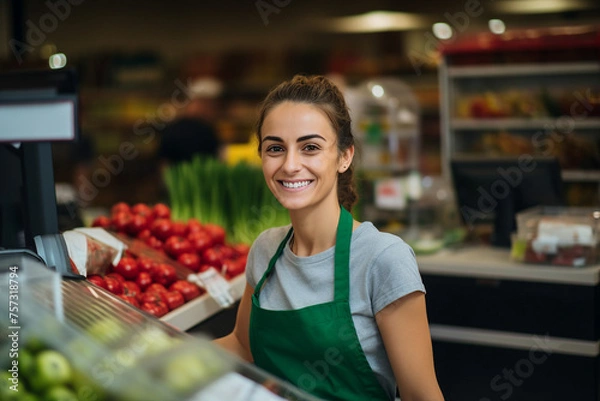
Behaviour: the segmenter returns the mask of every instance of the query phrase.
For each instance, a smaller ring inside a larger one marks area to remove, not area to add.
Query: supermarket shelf
[[[207,294],[205,294],[191,301],[172,311],[161,318],[162,321],[180,330],[185,331],[203,321],[214,315],[223,309],[218,305],[216,301]],[[240,299],[244,291],[246,283],[245,275],[241,274],[230,281],[232,296],[237,301]]]
[[[575,75],[583,73],[589,73],[600,72],[600,63],[591,62],[589,63],[561,63],[539,64],[526,64],[497,67],[499,66],[478,66],[452,67],[448,68],[448,76],[453,78],[494,77],[523,76],[531,75],[533,76],[548,75],[556,75],[560,74],[567,75]]]
[[[596,170],[562,170],[562,176],[564,181],[573,182],[594,182],[596,183],[600,181],[600,171]]]
[[[519,129],[528,130],[545,130],[556,126],[558,118],[527,119],[521,118],[491,118],[489,119],[456,119],[450,122],[451,129],[468,131],[479,130]],[[570,121],[574,129],[600,129],[600,118],[586,118],[588,119]]]

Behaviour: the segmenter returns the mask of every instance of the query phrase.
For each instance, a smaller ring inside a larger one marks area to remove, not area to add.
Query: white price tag
[[[205,288],[208,293],[221,307],[225,308],[233,305],[235,301],[231,293],[231,287],[228,281],[215,269],[211,267],[205,271],[200,273],[188,276],[188,281],[194,282]]]

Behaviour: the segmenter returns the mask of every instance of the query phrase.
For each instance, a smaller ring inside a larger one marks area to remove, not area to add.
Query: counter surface
[[[510,250],[487,247],[463,247],[465,248],[443,250],[433,255],[416,256],[421,274],[432,274],[456,276],[464,276],[481,278],[513,280],[594,286],[600,282],[600,265],[584,267],[564,267],[548,265],[538,265],[515,262],[510,259]]]

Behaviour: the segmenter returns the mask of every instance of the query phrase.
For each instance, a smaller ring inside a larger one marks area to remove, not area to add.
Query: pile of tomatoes
[[[185,223],[171,220],[169,207],[161,203],[152,206],[140,203],[131,206],[121,201],[112,207],[110,216],[98,216],[91,225],[141,240],[150,247],[195,272],[202,272],[213,267],[227,279],[231,279],[244,272],[249,248],[248,244],[226,244],[226,231],[220,226],[191,219]],[[178,278],[177,270],[172,264],[142,256],[137,257],[126,250],[126,255],[103,276],[91,275],[88,279],[137,307],[159,317],[201,295],[204,291],[195,284]]]

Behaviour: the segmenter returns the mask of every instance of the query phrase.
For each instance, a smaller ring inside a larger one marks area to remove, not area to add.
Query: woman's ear
[[[352,145],[346,149],[342,154],[340,158],[340,161],[338,165],[338,171],[340,174],[345,172],[349,167],[351,164],[353,160],[354,154],[354,149],[355,151],[354,145]]]

